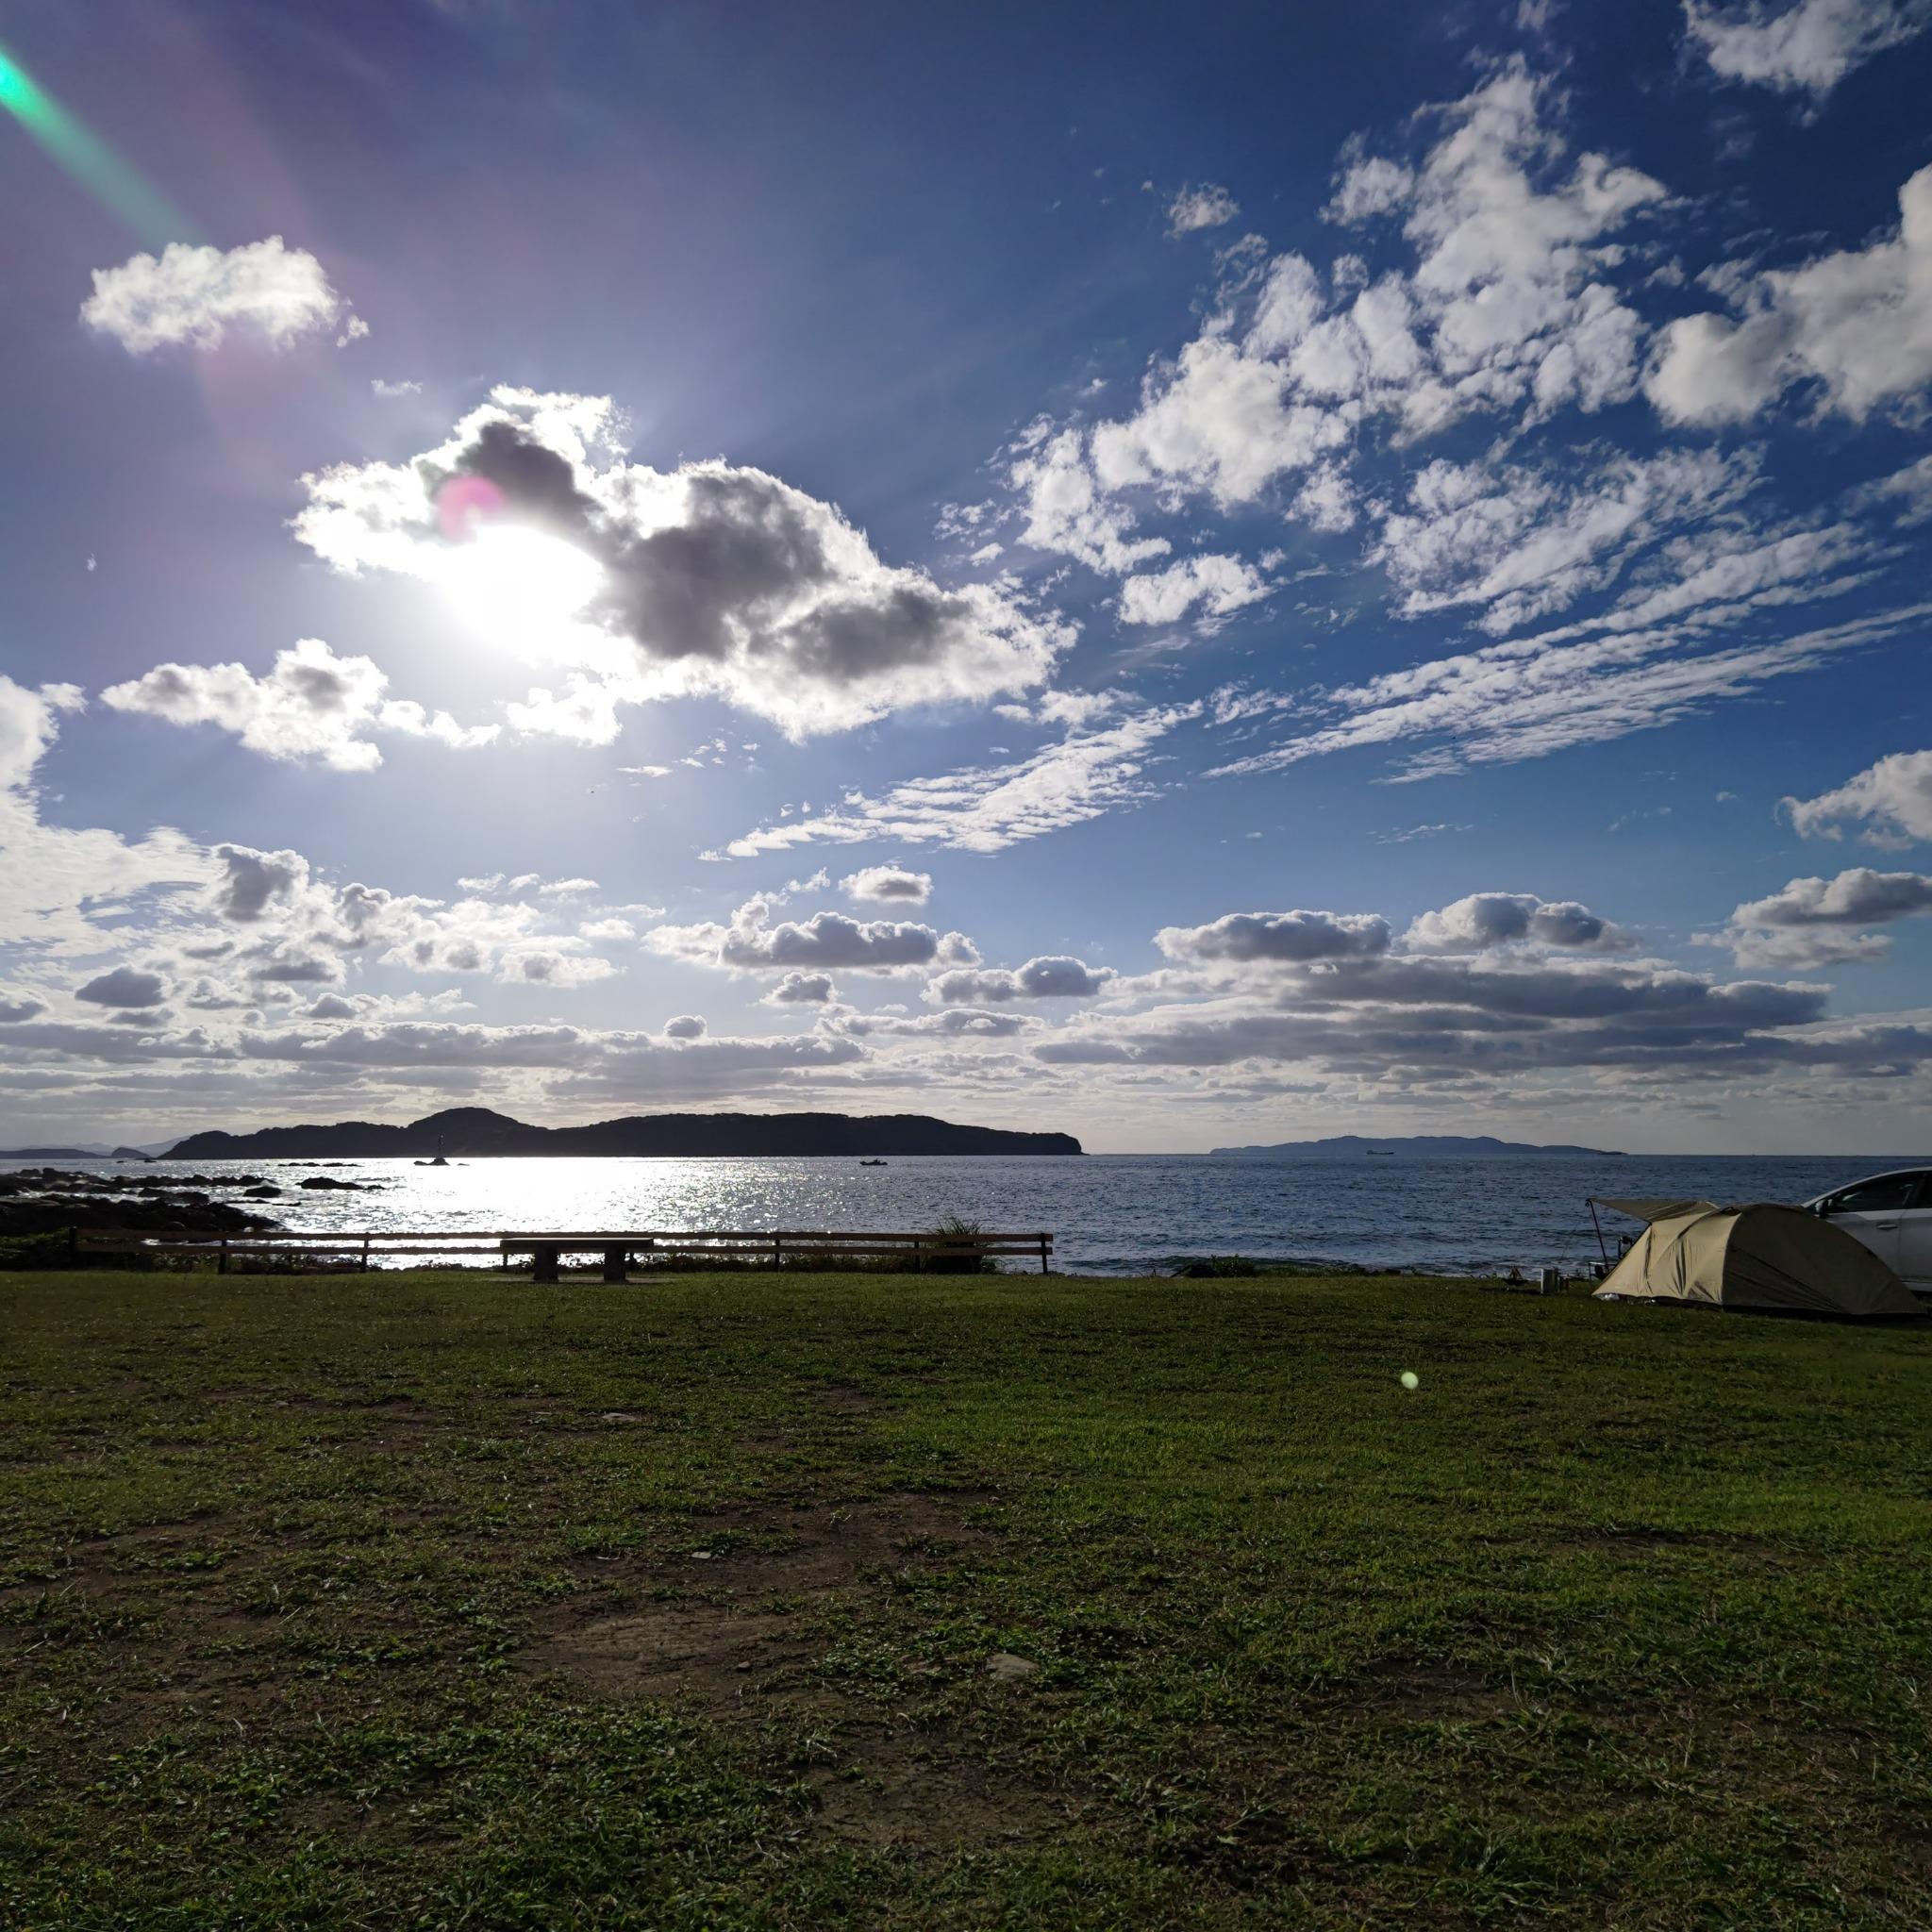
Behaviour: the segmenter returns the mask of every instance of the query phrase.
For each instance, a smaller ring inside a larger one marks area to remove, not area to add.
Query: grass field
[[[0,1924],[37,1928],[1522,1925],[1826,1927],[1932,1924],[1932,1334],[1522,1297],[1417,1280],[1177,1281],[709,1276],[542,1290],[495,1277],[250,1278],[0,1275]]]

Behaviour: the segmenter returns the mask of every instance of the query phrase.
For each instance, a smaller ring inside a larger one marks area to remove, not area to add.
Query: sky
[[[478,1103],[547,1124],[681,1108],[904,1112],[1077,1133],[1091,1151],[1163,1151],[1334,1134],[1484,1133],[1661,1152],[1907,1152],[1932,1143],[1932,0],[1696,3],[917,8],[392,0],[306,9],[167,0],[0,3],[0,389],[8,427],[0,619],[0,1143],[136,1141],[291,1120],[400,1119]]]

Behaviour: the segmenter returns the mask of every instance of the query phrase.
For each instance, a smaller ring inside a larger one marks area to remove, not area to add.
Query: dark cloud
[[[75,995],[77,999],[99,1005],[130,1009],[159,1007],[167,996],[166,983],[160,974],[122,966],[101,974],[78,988]]]

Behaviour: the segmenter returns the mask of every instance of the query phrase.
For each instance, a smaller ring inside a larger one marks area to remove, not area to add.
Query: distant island
[[[359,1121],[272,1127],[239,1134],[208,1129],[175,1142],[167,1158],[194,1160],[336,1158],[541,1156],[618,1157],[846,1156],[853,1157],[1080,1155],[1084,1151],[1076,1138],[1063,1133],[1017,1131],[954,1124],[920,1115],[683,1113],[630,1116],[575,1126],[548,1128],[526,1124],[487,1108],[464,1108],[443,1110],[402,1126]]]
[[[1508,1141],[1489,1136],[1416,1136],[1375,1139],[1348,1135],[1317,1140],[1249,1146],[1214,1148],[1213,1157],[1256,1160],[1285,1158],[1310,1159],[1348,1159],[1385,1154],[1413,1158],[1627,1158],[1622,1152],[1567,1144],[1541,1144]]]

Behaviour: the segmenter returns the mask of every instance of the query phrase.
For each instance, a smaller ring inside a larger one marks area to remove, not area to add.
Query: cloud
[[[1932,165],[1910,175],[1898,193],[1902,221],[1894,237],[1817,258],[1799,267],[1740,277],[1730,293],[1737,319],[1710,312],[1669,324],[1643,380],[1644,391],[1667,422],[1708,426],[1751,419],[1796,384],[1808,387],[1818,414],[1833,411],[1859,422],[1882,405],[1905,405],[1932,380]]]
[[[1560,949],[1616,949],[1628,944],[1608,923],[1575,901],[1543,902],[1536,894],[1482,892],[1465,896],[1444,908],[1417,916],[1404,936],[1404,947],[1410,952],[1465,954],[1517,942],[1529,942]]]
[[[814,842],[858,842],[872,840],[937,844],[968,851],[991,852],[1096,818],[1151,796],[1155,788],[1143,775],[1149,748],[1181,723],[1198,716],[1201,707],[1193,704],[1145,709],[1100,730],[1072,730],[1066,738],[1014,764],[968,769],[898,785],[877,799],[854,791],[838,810],[765,826],[729,842],[727,855],[741,858]]]
[[[728,925],[710,922],[686,925],[662,925],[646,935],[645,945],[660,955],[736,972],[841,970],[889,974],[929,965],[971,948],[958,935],[942,935],[924,924],[889,921],[858,921],[838,912],[821,911],[807,921],[772,923],[770,901],[756,897],[736,909]]]
[[[917,705],[983,701],[1041,683],[1074,633],[1058,620],[1032,613],[996,584],[944,589],[922,570],[886,565],[838,509],[758,469],[710,459],[662,472],[623,458],[620,418],[609,399],[499,388],[440,445],[406,464],[344,465],[304,479],[309,502],[293,522],[297,537],[339,571],[396,571],[441,584],[477,629],[517,653],[570,671],[562,697],[542,689],[509,714],[516,726],[609,742],[614,706],[707,692],[773,720],[791,738],[846,729]]]
[[[847,896],[857,901],[899,902],[923,905],[928,902],[934,886],[931,874],[893,865],[879,865],[861,869],[844,876],[840,885]]]
[[[237,735],[244,747],[287,762],[313,758],[340,772],[369,772],[381,764],[381,750],[363,734],[379,729],[437,740],[456,749],[491,743],[498,735],[498,725],[461,727],[444,711],[430,715],[412,702],[384,701],[388,676],[367,657],[339,657],[321,639],[306,639],[277,654],[271,673],[258,679],[239,662],[201,666],[163,662],[138,679],[104,689],[101,700],[114,709],[157,717],[177,724],[211,724]]]
[[[1138,626],[1178,623],[1198,606],[1205,619],[1219,619],[1267,596],[1274,587],[1260,571],[1236,557],[1207,554],[1183,559],[1159,572],[1130,576],[1123,586],[1119,604],[1122,622]]]
[[[547,880],[536,872],[511,875],[502,873],[458,877],[458,884],[463,891],[479,895],[504,895],[511,897],[537,896],[553,898],[580,896],[597,891],[600,884],[594,878],[572,876]]]
[[[1722,78],[1824,98],[1845,75],[1881,52],[1923,31],[1932,18],[1926,0],[1800,0],[1778,8],[1763,3],[1719,7],[1685,0],[1687,41]]]
[[[373,393],[378,398],[392,399],[422,393],[423,384],[416,380],[385,380],[381,378],[372,378],[371,385]]]
[[[959,971],[941,975],[930,983],[923,996],[931,1003],[951,1005],[1003,1004],[1017,1000],[1092,998],[1119,976],[1112,968],[1094,968],[1071,956],[1041,956],[1029,959],[1019,970],[987,969]]]
[[[1174,238],[1224,225],[1233,220],[1240,212],[1239,205],[1225,188],[1211,183],[1184,188],[1167,207],[1168,235]]]
[[[707,1023],[703,1017],[692,1015],[681,1015],[667,1021],[663,1028],[664,1036],[668,1039],[684,1040],[695,1040],[703,1037],[707,1030]]]
[[[291,849],[269,852],[225,842],[212,848],[212,857],[222,870],[209,891],[210,908],[221,918],[240,924],[258,922],[272,911],[286,909],[306,893],[310,880],[307,858]]]
[[[1132,413],[1094,425],[1036,423],[1008,451],[1008,481],[1022,508],[1024,541],[1121,575],[1171,553],[1169,538],[1140,534],[1141,518],[1205,498],[1223,513],[1257,502],[1286,479],[1303,478],[1293,508],[1321,531],[1345,530],[1361,512],[1348,469],[1366,432],[1379,423],[1401,441],[1434,434],[1470,413],[1513,413],[1533,424],[1565,408],[1598,412],[1636,393],[1645,325],[1607,279],[1630,245],[1615,238],[1669,201],[1658,181],[1593,151],[1573,155],[1556,125],[1562,99],[1520,58],[1498,65],[1470,93],[1413,117],[1426,137],[1413,164],[1349,149],[1327,214],[1345,224],[1398,219],[1407,261],[1373,276],[1359,256],[1340,256],[1325,272],[1299,252],[1247,252],[1230,270],[1195,338],[1148,373]],[[1123,599],[1127,622],[1162,622],[1196,582],[1178,562]],[[1260,593],[1249,575],[1228,610]]]
[[[1480,627],[1496,635],[1565,608],[1582,594],[1613,584],[1639,549],[1679,522],[1704,519],[1736,503],[1756,482],[1756,467],[1748,458],[1704,452],[1666,452],[1648,458],[1598,453],[1582,473],[1567,480],[1517,464],[1498,469],[1437,459],[1411,477],[1407,509],[1388,515],[1371,559],[1382,562],[1403,596],[1402,612],[1412,617],[1461,605],[1480,606]]]
[[[1267,750],[1210,768],[1208,776],[1242,775],[1277,770],[1306,758],[1417,740],[1428,741],[1428,748],[1411,754],[1396,774],[1404,780],[1439,775],[1475,765],[1538,758],[1576,744],[1604,742],[1700,714],[1718,702],[1755,691],[1770,680],[1816,668],[1839,652],[1857,649],[1895,634],[1926,614],[1932,606],[1913,606],[1818,628],[1765,644],[1700,650],[1701,634],[1674,626],[1645,628],[1557,645],[1534,637],[1447,658],[1320,695],[1331,721]]]
[[[161,1005],[167,997],[167,981],[157,973],[124,966],[115,968],[90,980],[75,990],[75,998],[91,1003],[126,1009],[150,1008]]]
[[[1829,880],[1814,876],[1792,879],[1777,892],[1739,906],[1731,916],[1735,924],[1789,927],[1880,924],[1932,911],[1932,876],[1909,872],[1880,873],[1868,867],[1844,870]]]
[[[1902,506],[1895,513],[1895,522],[1901,527],[1915,526],[1932,520],[1932,455],[1867,486],[1862,495],[1866,503],[1898,501]]]
[[[1387,951],[1391,939],[1390,925],[1380,915],[1296,910],[1284,912],[1227,914],[1204,926],[1161,928],[1155,936],[1158,946],[1169,958],[1189,962],[1296,962],[1374,957]]]
[[[0,788],[11,789],[24,786],[58,733],[58,713],[83,708],[85,700],[78,687],[68,684],[50,684],[36,689],[25,687],[0,673]]]
[[[1800,836],[1839,839],[1845,822],[1864,821],[1861,839],[1869,844],[1896,849],[1916,841],[1932,842],[1932,750],[1888,755],[1840,787],[1807,801],[1786,796],[1780,806]]]
[[[1776,892],[1737,907],[1722,933],[1701,937],[1701,942],[1729,946],[1740,967],[1807,970],[1825,965],[1866,961],[1881,958],[1890,949],[1888,937],[1852,928],[1888,924],[1932,912],[1932,876],[1909,872],[1880,873],[1868,867],[1845,870],[1829,880],[1817,876],[1794,878]]]
[[[120,908],[132,896],[206,883],[213,876],[209,858],[202,848],[171,828],[158,828],[140,841],[128,841],[102,827],[68,828],[42,824],[33,787],[38,763],[56,741],[61,714],[83,708],[81,691],[67,683],[27,688],[0,674],[0,929],[10,942],[84,956],[100,950],[100,932],[91,914]]]
[[[334,326],[345,307],[318,260],[305,250],[287,248],[279,235],[227,250],[171,242],[158,257],[140,252],[116,268],[93,271],[93,293],[82,306],[79,318],[89,326],[120,341],[131,354],[143,355],[161,347],[188,344],[203,352],[218,348],[230,331],[256,337],[276,350],[286,348],[303,336]]]
[[[761,1004],[779,1006],[797,1004],[827,1004],[837,999],[836,987],[827,974],[790,971],[761,997]]]

